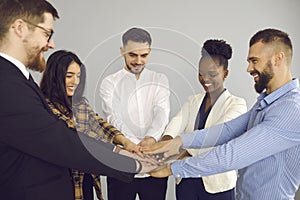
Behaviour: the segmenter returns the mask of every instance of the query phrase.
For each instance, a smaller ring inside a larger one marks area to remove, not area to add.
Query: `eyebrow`
[[[33,23],[28,20],[23,19],[23,21],[31,25],[41,29],[45,31],[46,32],[48,32],[48,34],[53,34],[54,32],[54,30],[53,29],[44,27],[37,24]]]
[[[132,52],[127,53],[135,56],[137,56],[139,55]],[[149,53],[143,53],[145,54],[141,54],[141,56],[149,55]]]
[[[247,59],[248,62],[259,58],[255,57],[250,57],[248,58]]]
[[[39,26],[42,28],[47,32],[50,34],[53,34],[54,32],[54,30],[52,29],[47,28]]]

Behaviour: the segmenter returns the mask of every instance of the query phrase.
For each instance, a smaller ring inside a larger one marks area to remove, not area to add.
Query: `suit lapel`
[[[49,113],[53,113],[52,112],[47,103],[45,100],[45,98],[42,92],[37,84],[34,80],[31,74],[30,74],[28,82],[29,85],[35,92],[39,97],[43,103],[45,107],[48,111]]]
[[[28,86],[36,93],[41,100],[44,106],[48,111],[50,113],[52,113],[45,100],[45,98],[38,85],[36,84],[31,75],[30,76],[28,81],[25,76],[23,74],[14,64],[0,56],[0,67],[1,65],[0,73],[3,73],[7,75],[6,78],[8,78],[16,80],[18,82],[22,82],[22,84],[26,84]]]
[[[216,121],[220,121],[218,120],[222,117],[224,117],[224,115],[226,107],[226,100],[229,95],[229,94],[228,90],[227,90],[223,92],[219,97],[212,108],[210,114],[209,114],[206,122],[205,127],[209,127],[215,124]]]

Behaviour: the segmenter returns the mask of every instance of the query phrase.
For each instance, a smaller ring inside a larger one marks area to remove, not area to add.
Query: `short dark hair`
[[[129,40],[130,41],[142,43],[144,43],[147,42],[151,47],[152,40],[150,34],[146,30],[139,28],[138,28],[135,27],[128,30],[123,34],[122,38],[123,46],[126,46]]]
[[[256,43],[259,42],[261,42],[266,44],[279,43],[281,47],[282,45],[285,47],[286,51],[290,57],[291,58],[293,53],[293,49],[291,39],[290,39],[288,34],[280,30],[269,28],[267,29],[261,30],[254,34],[250,40],[249,44],[249,48],[250,47]]]
[[[292,44],[288,34],[282,31],[275,29],[268,28],[270,29],[266,29],[258,31],[256,34],[254,34],[250,40],[249,45],[250,47],[254,44],[261,41],[263,43],[270,43],[275,41],[279,41],[288,46],[292,49]]]
[[[228,66],[228,61],[232,56],[232,47],[223,40],[212,39],[205,41],[205,43],[204,43],[201,51],[202,57],[200,60],[200,62],[202,58],[208,56],[219,61],[219,65],[223,66],[224,70],[227,70]]]
[[[40,85],[40,87],[46,98],[48,98],[54,105],[58,104],[66,108],[70,114],[72,112],[72,103],[75,104],[82,100],[85,87],[86,77],[86,71],[85,67],[77,55],[69,51],[63,50],[58,50],[49,56],[47,62],[47,66],[42,78]],[[80,65],[80,80],[79,84],[76,89],[74,95],[71,99],[67,96],[65,82],[68,66],[73,62],[74,62]]]
[[[0,20],[0,41],[2,40],[9,29],[10,26],[15,20],[20,19],[24,19],[38,24],[39,23],[44,22],[44,13],[51,13],[54,19],[59,18],[57,10],[48,2],[44,0],[1,0],[0,5],[0,11],[1,15]]]

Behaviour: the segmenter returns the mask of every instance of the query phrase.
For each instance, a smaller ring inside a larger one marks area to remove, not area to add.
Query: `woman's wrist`
[[[116,144],[122,144],[122,139],[126,137],[120,132],[118,133],[116,133],[113,137],[113,142]]]

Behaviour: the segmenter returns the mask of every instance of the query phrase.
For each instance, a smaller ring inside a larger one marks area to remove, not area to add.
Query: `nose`
[[[71,80],[71,83],[75,85],[78,85],[80,81],[80,78],[74,75]]]
[[[254,70],[252,66],[250,65],[252,64],[248,64],[247,71],[249,73],[250,73]]]
[[[201,75],[201,79],[205,82],[208,82],[209,80],[209,75]]]
[[[48,48],[54,49],[55,48],[55,44],[53,38],[51,38],[47,44]]]
[[[78,85],[80,81],[80,77],[76,76],[75,77],[74,84],[77,85]]]
[[[136,63],[138,64],[142,64],[142,60],[141,56],[137,56],[136,59]]]

